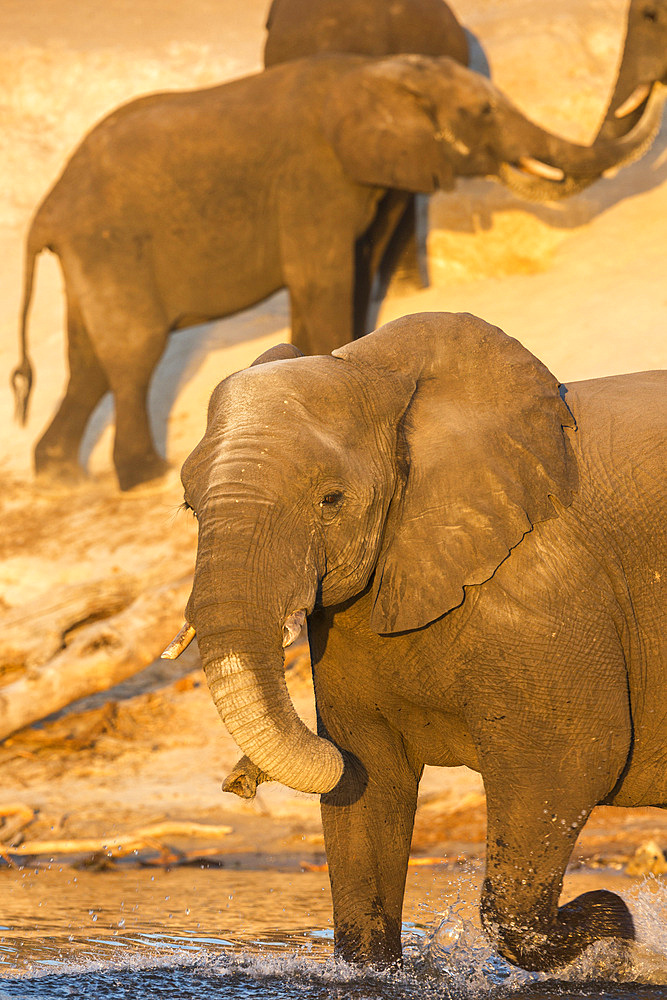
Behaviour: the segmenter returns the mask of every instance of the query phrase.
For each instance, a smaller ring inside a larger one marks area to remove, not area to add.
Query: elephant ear
[[[281,343],[268,349],[255,359],[249,367],[253,367],[259,365],[276,361],[292,359],[305,356],[299,348],[294,345],[285,343]]]
[[[323,130],[347,176],[358,183],[413,192],[429,193],[454,187],[455,175],[448,154],[448,147],[438,123],[437,109],[429,95],[429,83],[436,67],[444,76],[450,59],[427,60],[423,57],[406,55],[378,61],[370,61],[340,77],[324,109]]]
[[[371,627],[380,634],[421,628],[464,602],[464,587],[486,582],[534,524],[556,515],[552,496],[567,506],[578,481],[576,466],[564,428],[575,426],[573,416],[561,398],[557,380],[532,354],[497,328],[467,314],[427,313],[402,318],[333,353],[338,357],[369,368],[389,399],[387,379],[403,385],[408,398],[397,427],[397,485],[386,520],[384,538],[374,577]]]

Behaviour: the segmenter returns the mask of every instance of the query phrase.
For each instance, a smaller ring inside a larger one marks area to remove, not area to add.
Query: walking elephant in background
[[[611,377],[561,386],[538,360],[505,333],[473,316],[433,313],[404,317],[328,356],[299,357],[296,347],[281,346],[218,385],[210,400],[206,433],[183,466],[184,499],[199,520],[198,553],[185,630],[169,652],[174,656],[196,632],[208,683],[225,726],[258,771],[298,790],[319,792],[333,898],[336,952],[346,960],[383,965],[399,960],[402,900],[419,782],[424,765],[467,765],[483,774],[488,808],[487,857],[481,904],[482,919],[504,956],[527,969],[554,969],[600,938],[633,938],[633,920],[621,898],[608,891],[592,891],[558,907],[563,875],[579,832],[595,804],[667,806],[667,663],[664,460],[666,372]],[[291,704],[284,680],[282,652],[308,620],[319,735],[306,728]]]
[[[667,85],[667,0],[630,0],[625,39],[617,79],[599,134],[600,138],[611,139],[627,133],[640,119],[651,91],[657,84]]]
[[[298,60],[208,90],[150,95],[115,110],[85,138],[36,212],[28,234],[21,334],[22,360],[12,377],[19,416],[25,418],[32,378],[26,330],[36,256],[47,247],[60,258],[67,300],[69,380],[60,408],[34,450],[37,473],[64,479],[79,474],[78,453],[86,423],[102,395],[110,388],[115,402],[116,428],[113,458],[122,490],[163,473],[165,462],[156,454],[145,409],[149,382],[171,330],[227,315],[254,305],[285,285],[290,293],[293,342],[305,353],[325,353],[365,333],[370,284],[356,265],[355,248],[374,221],[377,206],[389,191],[424,192],[453,187],[458,176],[490,175],[537,198],[561,198],[586,186],[608,169],[641,155],[659,127],[662,105],[654,101],[631,134],[587,148],[557,137],[534,125],[488,80],[449,59],[406,55],[377,60],[354,55],[331,55]]]

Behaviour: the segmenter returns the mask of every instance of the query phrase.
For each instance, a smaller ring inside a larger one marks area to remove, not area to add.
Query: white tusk
[[[551,181],[563,181],[565,174],[561,169],[548,164],[528,156],[521,156],[518,161],[520,168],[525,171]]]
[[[649,95],[651,88],[651,84],[646,83],[638,85],[632,93],[614,112],[614,117],[618,119],[622,118],[633,112]]]
[[[179,657],[181,653],[185,650],[194,638],[196,633],[194,627],[185,622],[183,626],[161,654],[161,658],[169,659],[173,660]]]
[[[290,646],[298,637],[305,622],[306,618],[306,613],[304,609],[293,613],[287,618],[283,626],[283,648]]]

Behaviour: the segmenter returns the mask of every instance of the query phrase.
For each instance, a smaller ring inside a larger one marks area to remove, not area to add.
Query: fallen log
[[[109,856],[121,856],[143,847],[161,843],[166,837],[214,839],[225,837],[234,831],[231,826],[217,826],[185,821],[166,821],[135,829],[123,835],[93,838],[80,838],[26,841],[16,847],[5,847],[0,850],[9,856],[35,856],[88,853],[95,854],[102,852]]]
[[[67,643],[68,636],[77,628],[117,614],[132,602],[147,582],[135,577],[120,575],[114,577],[81,584],[59,585],[55,594],[32,601],[20,609],[14,609],[0,618],[0,681],[3,674],[42,665],[59,652]]]
[[[190,592],[192,579],[189,573],[178,580],[143,593],[121,612],[113,616],[78,629],[70,644],[42,665],[32,667],[17,679],[0,687],[0,740],[86,696],[108,689],[140,671],[159,657],[166,637],[173,633],[182,622],[182,611]]]

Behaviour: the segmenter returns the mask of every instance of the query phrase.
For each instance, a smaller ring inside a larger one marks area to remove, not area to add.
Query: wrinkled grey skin
[[[617,79],[599,134],[599,138],[610,139],[627,133],[639,120],[645,109],[649,93],[658,83],[667,84],[667,0],[630,0],[625,38]]]
[[[374,56],[408,53],[450,57],[463,65],[469,65],[467,34],[443,0],[334,0],[273,0],[266,23],[268,33],[264,53],[265,67],[324,52],[349,52]],[[416,227],[416,196],[393,190],[379,203],[372,228],[358,244],[355,279],[360,292],[359,308],[363,310],[378,269],[381,287],[385,287],[399,270],[406,286],[424,287],[426,274],[425,255],[419,248]],[[382,260],[373,252],[378,244],[384,248]]]
[[[633,938],[633,922],[622,900],[608,891],[590,892],[559,908],[563,875],[578,834],[595,804],[666,807],[667,799],[664,461],[666,373],[651,372],[559,385],[547,369],[515,340],[473,316],[434,313],[404,317],[326,357],[295,357],[297,349],[284,345],[220,384],[211,396],[206,434],[183,466],[184,495],[199,521],[198,555],[187,620],[196,630],[207,680],[224,724],[255,768],[296,789],[320,792],[334,909],[336,952],[345,959],[382,965],[399,961],[403,893],[419,781],[424,765],[469,766],[483,774],[488,804],[487,864],[481,904],[482,921],[507,959],[529,969],[554,969],[600,937]],[[283,626],[307,611],[320,735],[305,728],[289,700],[283,673]]]
[[[21,339],[23,360],[13,376],[19,416],[25,419],[31,381],[25,334],[36,256],[46,247],[60,258],[67,299],[69,382],[60,407],[35,449],[36,473],[53,478],[77,477],[79,446],[88,418],[107,389],[114,395],[116,419],[114,463],[122,490],[161,474],[165,464],[155,451],[145,405],[150,379],[171,330],[242,311],[286,285],[290,293],[293,341],[304,353],[325,353],[367,331],[354,323],[355,244],[373,222],[378,205],[389,189],[429,192],[454,186],[456,176],[497,176],[510,185],[533,184],[520,165],[535,170],[535,161],[562,169],[563,181],[539,180],[546,196],[560,198],[589,183],[609,167],[641,155],[659,127],[661,107],[651,108],[631,135],[591,148],[569,143],[535,126],[483,77],[446,58],[395,56],[379,61],[352,55],[327,55],[293,62],[212,89],[152,95],[115,110],[85,138],[36,213],[28,235]]]

